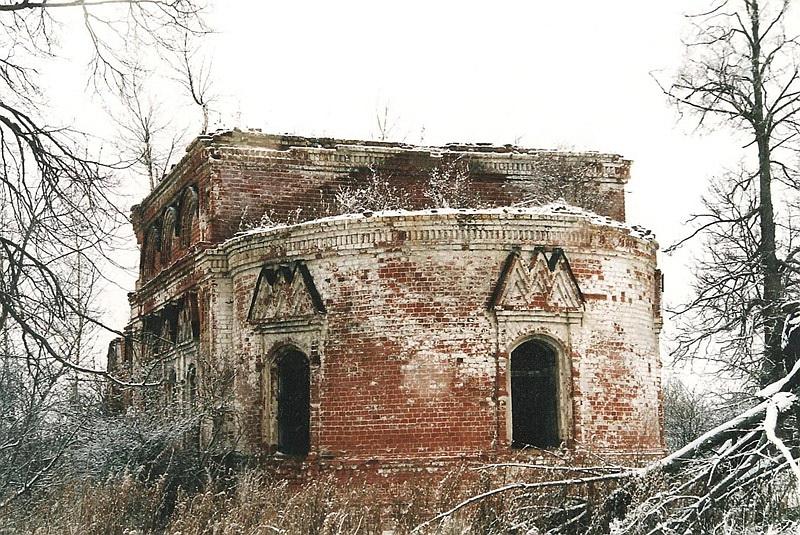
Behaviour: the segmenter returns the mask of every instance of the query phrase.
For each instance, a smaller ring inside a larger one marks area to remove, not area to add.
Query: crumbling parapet
[[[372,463],[401,466],[460,459],[501,458],[525,446],[548,448],[562,444],[622,455],[654,455],[663,452],[659,344],[661,275],[656,266],[657,245],[649,233],[624,222],[624,188],[631,163],[615,155],[553,153],[515,148],[469,145],[423,148],[397,144],[272,136],[234,131],[196,140],[179,166],[134,210],[136,232],[143,247],[141,278],[131,300],[131,330],[143,333],[134,343],[165,360],[165,378],[187,389],[190,363],[197,396],[215,391],[219,431],[241,452],[280,461],[288,455],[322,463]],[[362,189],[378,176],[387,188],[401,188],[406,205],[394,209],[341,215],[331,204],[342,191]],[[432,169],[442,175],[454,169],[447,161],[462,166],[472,206],[427,208]],[[246,229],[242,224],[244,210],[271,214],[268,226]],[[190,314],[191,344],[178,340],[180,314]],[[570,196],[581,208],[554,199]]]

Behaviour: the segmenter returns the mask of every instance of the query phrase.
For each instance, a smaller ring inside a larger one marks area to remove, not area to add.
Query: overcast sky
[[[627,203],[629,221],[653,229],[664,248],[682,235],[682,223],[696,206],[708,178],[738,161],[740,145],[726,133],[696,132],[691,118],[680,122],[653,77],[666,83],[682,62],[684,51],[681,38],[689,30],[684,15],[698,1],[573,0],[512,2],[254,2],[246,16],[219,3],[210,19],[220,33],[213,38],[218,85],[242,127],[260,127],[266,131],[362,138],[377,134],[376,114],[388,106],[393,140],[441,144],[453,141],[511,143],[540,148],[563,148],[617,153],[634,161]],[[666,275],[667,300],[675,302],[685,297],[688,253],[660,260]]]
[[[684,56],[681,40],[687,29],[684,13],[697,1],[594,0],[459,2],[452,1],[354,2],[238,0],[213,2],[207,20],[216,33],[206,41],[213,60],[215,90],[221,97],[211,118],[215,126],[259,128],[266,132],[369,139],[377,134],[376,113],[388,109],[391,140],[430,144],[453,142],[517,143],[523,146],[618,153],[634,162],[627,201],[629,221],[654,230],[663,248],[682,235],[682,223],[696,205],[709,177],[736,163],[742,145],[725,132],[695,132],[691,117],[680,122],[653,77],[667,83]],[[667,279],[667,300],[674,302],[684,297],[687,255],[660,259]],[[79,82],[69,87],[58,79],[60,93],[76,99],[86,90]],[[142,195],[141,184],[130,184],[131,201]],[[114,321],[124,325],[128,313],[120,306]]]
[[[564,148],[618,153],[634,161],[628,199],[628,220],[654,230],[663,246],[681,236],[681,224],[702,193],[706,179],[737,160],[737,143],[724,133],[696,133],[691,119],[680,122],[652,76],[667,82],[684,57],[681,37],[688,30],[683,13],[692,7],[687,0],[661,1],[623,0],[603,1],[513,2],[251,2],[251,9],[231,9],[219,2],[209,19],[219,32],[213,39],[218,88],[227,101],[229,120],[270,132],[362,138],[377,134],[376,113],[388,106],[393,139],[415,143],[479,142],[514,143],[536,148]],[[668,279],[683,280],[681,262],[662,259]]]

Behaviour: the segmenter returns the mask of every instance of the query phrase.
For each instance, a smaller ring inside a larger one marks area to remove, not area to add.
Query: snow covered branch
[[[786,506],[786,490],[800,493],[800,469],[796,457],[797,438],[790,432],[794,427],[785,424],[794,415],[798,401],[796,392],[800,378],[800,362],[787,375],[759,392],[760,402],[697,438],[674,453],[641,468],[620,470],[614,467],[576,467],[518,463],[501,463],[480,468],[525,468],[545,475],[577,473],[581,477],[567,477],[548,480],[512,482],[486,491],[463,501],[418,526],[414,533],[429,531],[454,517],[458,512],[502,494],[526,492],[528,497],[534,494],[541,503],[535,507],[520,507],[518,526],[550,533],[625,534],[642,533],[675,534],[707,532],[725,520],[727,512],[734,510],[751,525],[772,521],[773,511]],[[597,492],[597,485],[604,485],[605,492]],[[784,492],[773,490],[779,484]]]

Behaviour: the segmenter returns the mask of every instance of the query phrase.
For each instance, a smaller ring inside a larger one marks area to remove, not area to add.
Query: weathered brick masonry
[[[395,144],[274,136],[234,131],[197,139],[171,174],[134,210],[134,226],[142,251],[142,274],[130,299],[133,312],[125,344],[115,343],[111,364],[118,373],[137,373],[150,360],[162,356],[163,391],[169,400],[189,403],[216,400],[226,414],[205,426],[205,438],[222,430],[242,453],[267,455],[278,461],[289,454],[317,465],[373,463],[383,466],[415,466],[466,458],[502,458],[523,445],[550,447],[560,443],[602,452],[651,455],[663,451],[658,335],[660,327],[660,275],[656,266],[656,244],[643,233],[624,224],[624,186],[629,176],[629,162],[613,155],[557,153],[475,145],[424,148]],[[406,211],[336,215],[336,192],[361,186],[377,171],[408,194]],[[475,208],[431,209],[425,187],[432,170],[452,161],[465,166]],[[293,223],[238,232],[243,219],[264,215]],[[601,215],[562,204],[534,206],[534,202],[562,196]]]

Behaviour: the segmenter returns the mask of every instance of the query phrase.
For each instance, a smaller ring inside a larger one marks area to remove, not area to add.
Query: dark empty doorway
[[[309,364],[306,356],[297,351],[288,351],[279,358],[277,364],[277,410],[278,450],[283,453],[291,455],[307,455],[310,447],[310,383]]]
[[[543,448],[559,446],[558,426],[557,379],[557,355],[555,350],[542,342],[530,340],[517,347],[511,354],[512,444],[515,447],[533,446]]]

